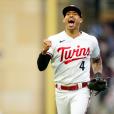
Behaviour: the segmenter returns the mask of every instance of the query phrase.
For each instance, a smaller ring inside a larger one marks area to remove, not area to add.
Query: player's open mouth
[[[75,21],[74,20],[70,20],[68,21],[69,25],[70,26],[74,26]]]

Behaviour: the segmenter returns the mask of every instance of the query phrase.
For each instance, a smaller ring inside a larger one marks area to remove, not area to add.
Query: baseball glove
[[[96,95],[101,92],[105,90],[107,87],[107,81],[101,78],[101,74],[99,73],[97,73],[96,76],[97,77],[93,79],[89,82],[88,87],[90,90],[95,91],[96,91]]]

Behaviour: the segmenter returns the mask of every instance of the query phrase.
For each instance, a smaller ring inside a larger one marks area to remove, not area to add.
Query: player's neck
[[[80,35],[80,31],[78,30],[68,30],[66,29],[65,31],[70,37],[75,38]]]

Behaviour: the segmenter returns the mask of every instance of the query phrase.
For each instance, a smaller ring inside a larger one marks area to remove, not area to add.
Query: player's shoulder
[[[88,40],[95,42],[97,41],[97,38],[94,36],[85,32],[82,32],[84,38],[86,38]]]
[[[62,32],[60,32],[56,34],[52,35],[47,38],[50,40],[58,40],[63,36],[64,32],[63,30]]]

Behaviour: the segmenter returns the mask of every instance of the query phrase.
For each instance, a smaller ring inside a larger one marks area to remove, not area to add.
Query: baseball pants
[[[84,88],[80,88],[82,89],[72,91],[64,90],[59,90],[56,88],[55,92],[56,98],[57,114],[84,114],[86,113],[89,102],[90,96],[90,90],[86,87]]]

